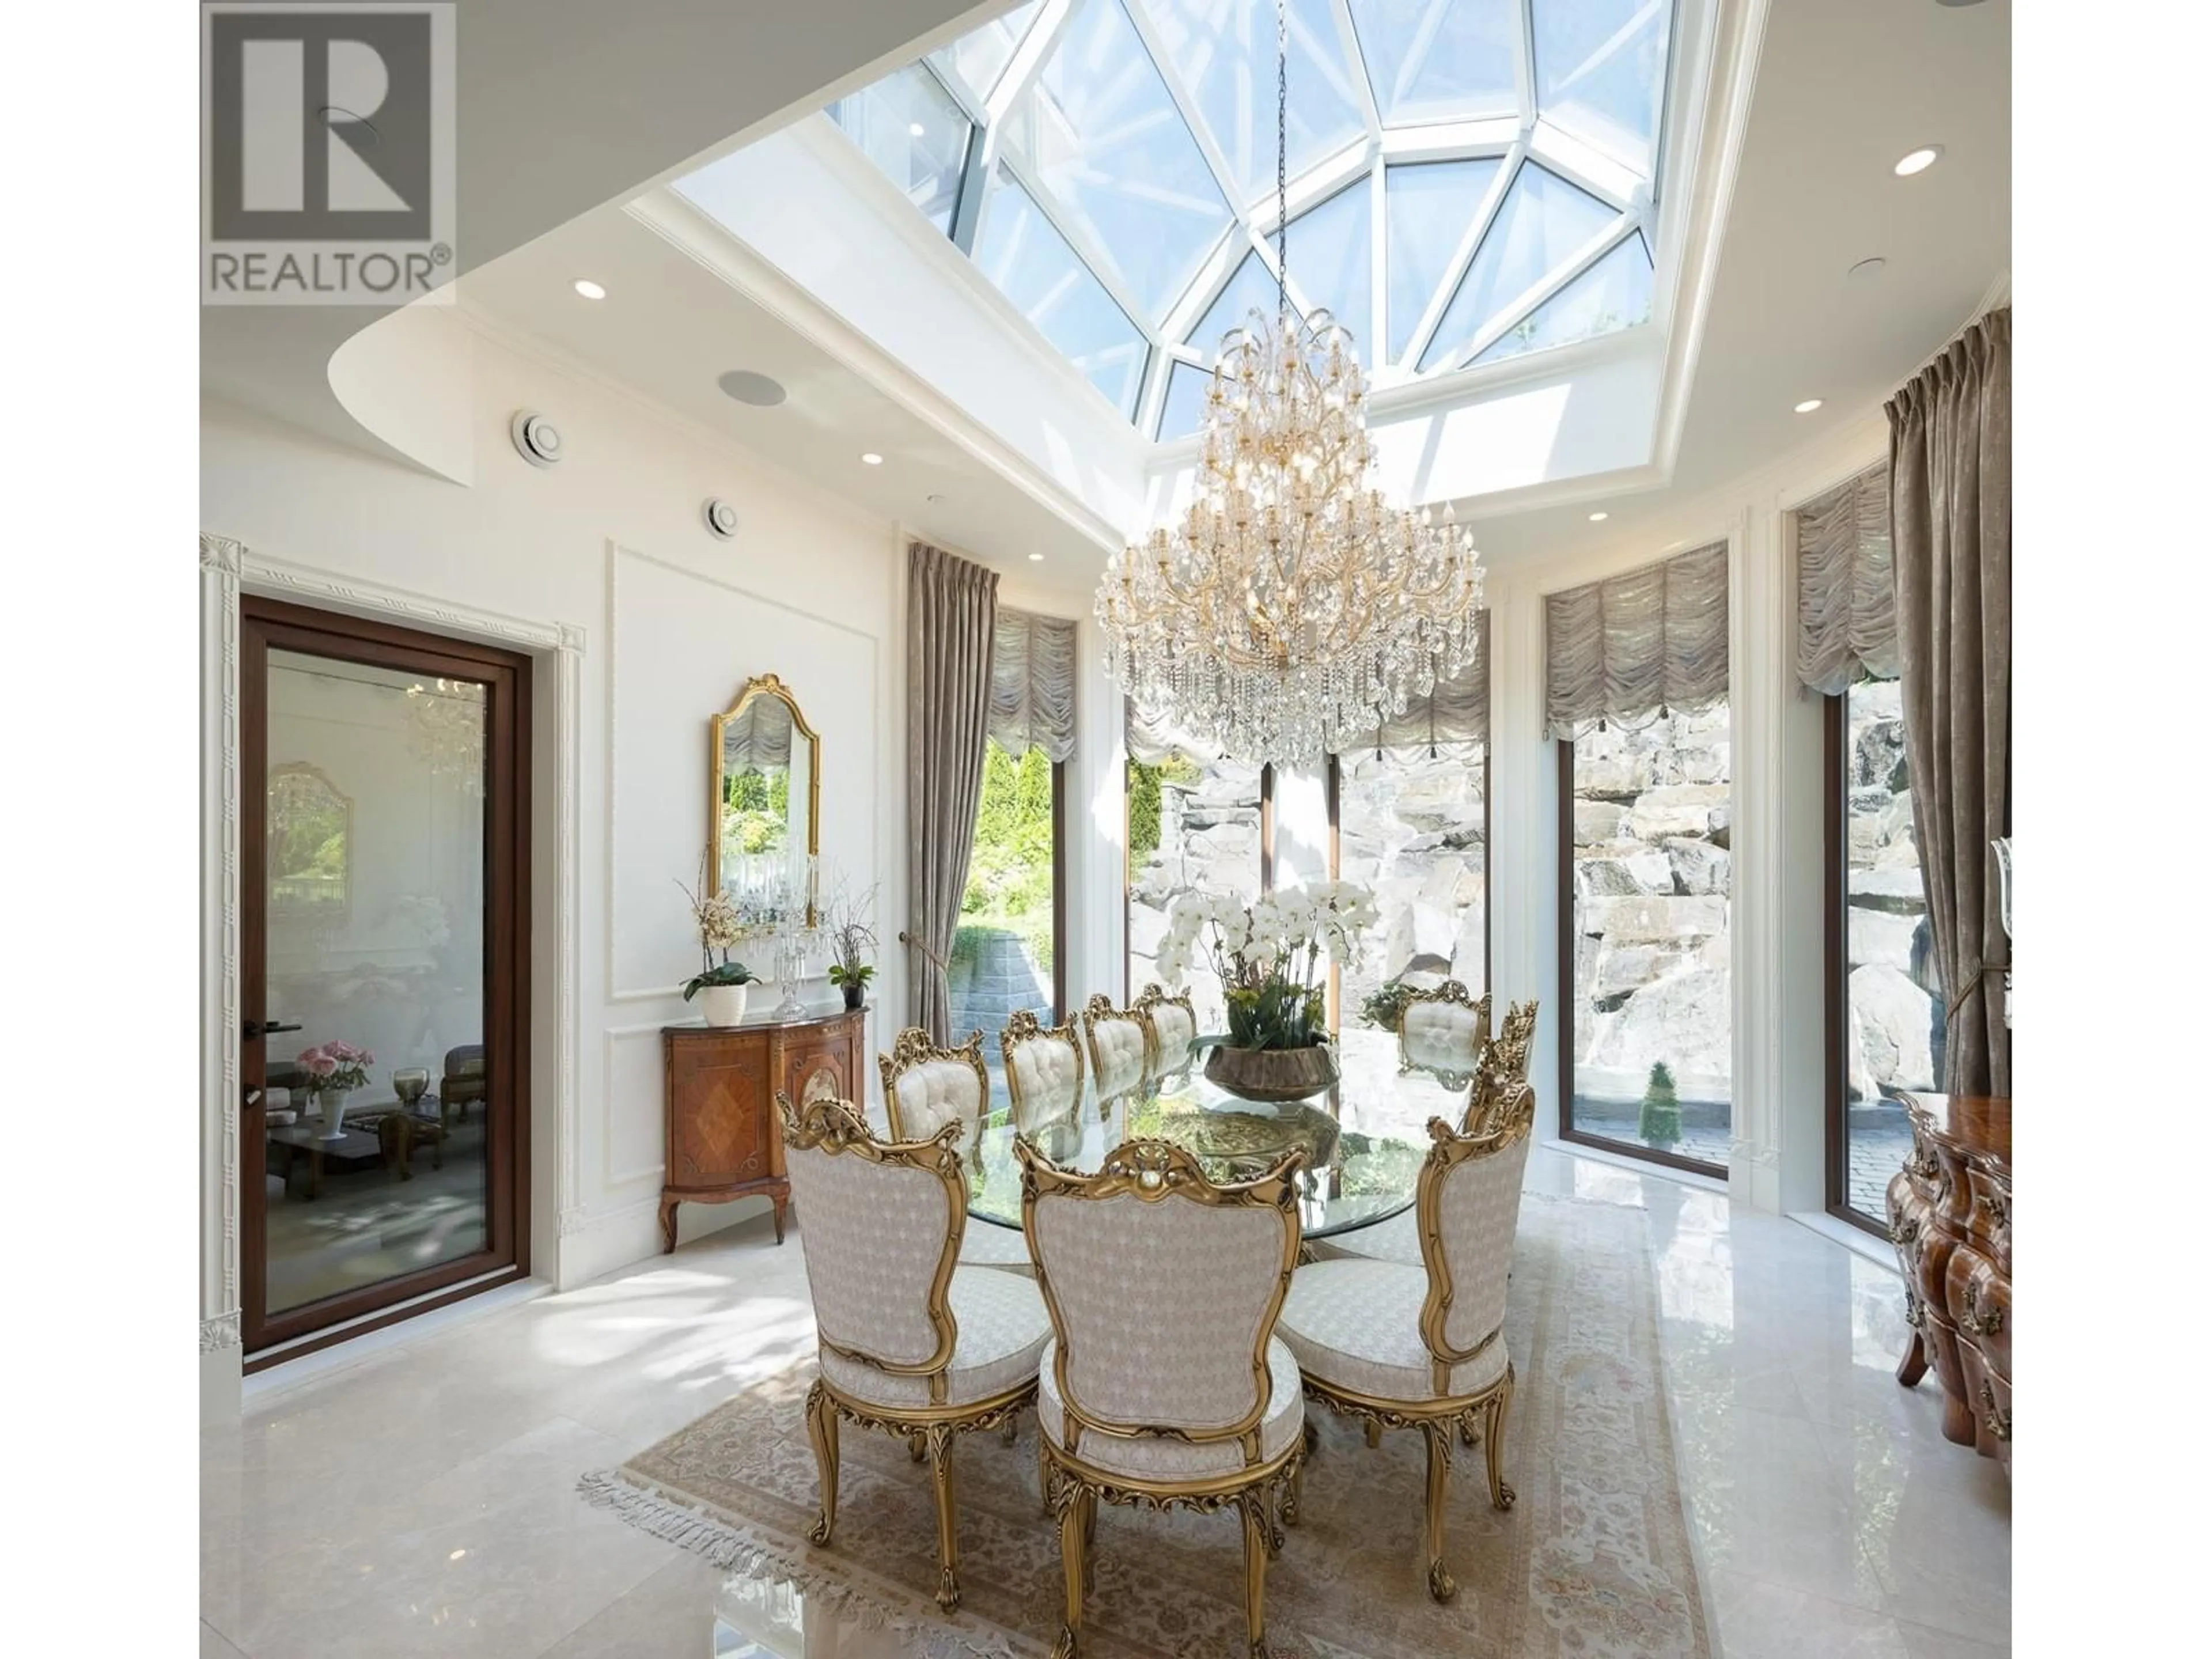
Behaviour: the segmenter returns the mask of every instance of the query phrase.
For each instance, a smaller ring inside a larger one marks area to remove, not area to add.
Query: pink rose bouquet
[[[368,1068],[374,1062],[374,1053],[346,1042],[334,1041],[301,1051],[296,1063],[307,1078],[310,1087],[318,1090],[350,1091],[364,1086],[368,1079]]]

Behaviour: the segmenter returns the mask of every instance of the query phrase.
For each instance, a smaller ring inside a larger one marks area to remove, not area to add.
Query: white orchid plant
[[[1326,1041],[1325,969],[1356,962],[1366,931],[1379,917],[1370,889],[1340,880],[1313,888],[1278,891],[1248,903],[1231,896],[1194,890],[1177,896],[1170,907],[1167,931],[1155,960],[1164,980],[1180,986],[1201,951],[1223,985],[1231,1043],[1238,1048],[1257,1049],[1310,1048]]]

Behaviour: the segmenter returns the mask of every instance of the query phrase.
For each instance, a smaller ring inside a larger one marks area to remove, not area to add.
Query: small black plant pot
[[[863,1006],[865,986],[857,984],[848,984],[841,988],[846,1010],[857,1011]]]

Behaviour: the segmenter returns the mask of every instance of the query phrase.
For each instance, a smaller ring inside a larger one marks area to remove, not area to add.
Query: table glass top
[[[1026,1113],[1024,1127],[1036,1146],[1062,1169],[1095,1172],[1107,1154],[1130,1138],[1161,1138],[1197,1152],[1210,1179],[1227,1181],[1256,1175],[1295,1146],[1308,1152],[1300,1206],[1304,1233],[1310,1239],[1370,1224],[1410,1207],[1429,1141],[1425,1125],[1435,1116],[1457,1125],[1468,1099],[1468,1079],[1423,1071],[1347,1076],[1334,1090],[1289,1104],[1263,1104],[1238,1100],[1194,1071],[1100,1103],[1088,1081],[1073,1111]],[[971,1218],[1018,1230],[1022,1184],[1014,1152],[1016,1128],[1000,1084],[969,1164]]]

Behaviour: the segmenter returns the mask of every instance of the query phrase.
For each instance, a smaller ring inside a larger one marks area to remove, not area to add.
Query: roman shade
[[[1489,662],[1490,612],[1486,609],[1477,616],[1474,657],[1457,674],[1437,681],[1429,693],[1411,698],[1405,713],[1389,718],[1355,741],[1347,739],[1340,753],[1373,751],[1381,759],[1395,754],[1425,759],[1444,758],[1472,762],[1483,755],[1489,732]]]
[[[1546,598],[1546,737],[1569,742],[1607,723],[1633,728],[1672,711],[1689,711],[1726,700],[1729,687],[1729,548],[1723,541]]]
[[[1899,672],[1896,594],[1891,529],[1889,467],[1884,461],[1796,509],[1798,602],[1796,672],[1802,685],[1820,695],[1838,695],[1861,678],[1894,678]]]
[[[725,721],[723,728],[725,771],[731,774],[755,769],[767,770],[790,765],[793,732],[791,707],[779,696],[754,696],[736,716]]]
[[[988,735],[1018,761],[1032,746],[1041,748],[1055,764],[1071,757],[1075,744],[1077,655],[1077,623],[1003,608],[999,611],[994,634]]]

